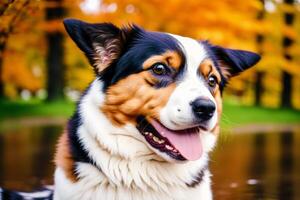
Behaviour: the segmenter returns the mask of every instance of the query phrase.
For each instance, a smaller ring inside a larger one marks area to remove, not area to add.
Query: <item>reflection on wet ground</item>
[[[26,191],[39,188],[43,185],[52,184],[54,167],[53,162],[53,155],[55,151],[55,146],[57,139],[61,132],[62,128],[54,126],[44,126],[42,127],[25,127],[14,130],[7,130],[4,132],[0,132],[0,186],[5,188]]]
[[[287,200],[300,199],[300,130],[292,132],[283,132],[244,134],[231,135],[227,141],[220,142],[218,147],[214,153],[212,160],[211,167],[213,175],[213,186],[215,193],[215,199],[219,200],[236,199],[253,199],[257,200],[262,199],[270,199]]]
[[[300,130],[290,132],[282,132],[242,134],[234,134],[222,137],[218,145],[211,158],[211,169],[213,176],[213,185],[214,195],[216,200],[227,200],[240,199],[244,200],[253,199],[272,199],[287,200],[300,199]],[[0,185],[5,188],[26,191],[30,191],[41,187],[53,183],[53,157],[56,141],[61,132],[62,128],[55,126],[45,126],[41,127],[25,127],[14,130],[12,129],[0,132]]]

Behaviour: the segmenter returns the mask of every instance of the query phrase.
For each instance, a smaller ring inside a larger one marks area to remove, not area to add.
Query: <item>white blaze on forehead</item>
[[[181,90],[181,92],[188,94],[184,98],[190,97],[189,101],[193,101],[196,97],[204,96],[214,101],[214,99],[206,85],[205,80],[199,74],[199,67],[202,62],[208,57],[207,52],[203,44],[191,38],[175,35],[171,35],[179,42],[182,49],[184,53],[185,58],[185,70],[183,78],[178,86],[177,90]]]
[[[195,116],[192,110],[191,103],[198,98],[207,98],[213,101],[217,107],[215,100],[207,86],[206,81],[199,73],[199,66],[208,56],[207,52],[203,44],[193,39],[176,35],[172,35],[178,42],[181,47],[185,57],[185,68],[184,73],[182,79],[178,82],[177,86],[170,97],[166,105],[160,112],[160,122],[169,129],[178,130],[191,127],[195,121]],[[214,127],[217,121],[217,111],[214,115],[207,123],[208,130]]]
[[[194,73],[198,71],[199,66],[204,59],[207,58],[207,54],[204,45],[203,45],[199,42],[191,38],[170,34],[173,37],[179,42],[182,49],[186,58],[186,63],[187,71],[190,73]]]

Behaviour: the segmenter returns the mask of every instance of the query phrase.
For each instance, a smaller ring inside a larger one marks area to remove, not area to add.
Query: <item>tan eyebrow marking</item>
[[[212,74],[216,76],[218,83],[222,82],[221,81],[221,76],[219,72],[214,65],[212,60],[208,58],[206,59],[200,64],[199,68],[199,72],[206,78],[208,78],[208,76]]]
[[[160,55],[156,55],[152,56],[143,62],[145,63],[142,64],[144,70],[149,68],[156,63],[160,62],[165,64],[177,70],[180,68],[182,60],[181,59],[180,55],[175,51],[167,51]]]

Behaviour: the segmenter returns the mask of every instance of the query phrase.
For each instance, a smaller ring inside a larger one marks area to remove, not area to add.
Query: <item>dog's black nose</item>
[[[196,116],[201,120],[206,121],[210,119],[213,115],[216,108],[214,102],[208,99],[204,98],[197,98],[197,99],[190,103],[192,107],[192,109]]]

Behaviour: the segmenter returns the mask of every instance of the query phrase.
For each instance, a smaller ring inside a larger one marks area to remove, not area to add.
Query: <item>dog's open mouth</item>
[[[137,127],[142,134],[150,145],[161,152],[165,153],[174,159],[179,160],[196,160],[200,158],[202,154],[202,145],[199,132],[199,127],[191,128],[177,131],[168,129],[159,122],[155,120],[151,120],[151,122],[149,122],[143,117],[138,118],[138,125]]]

